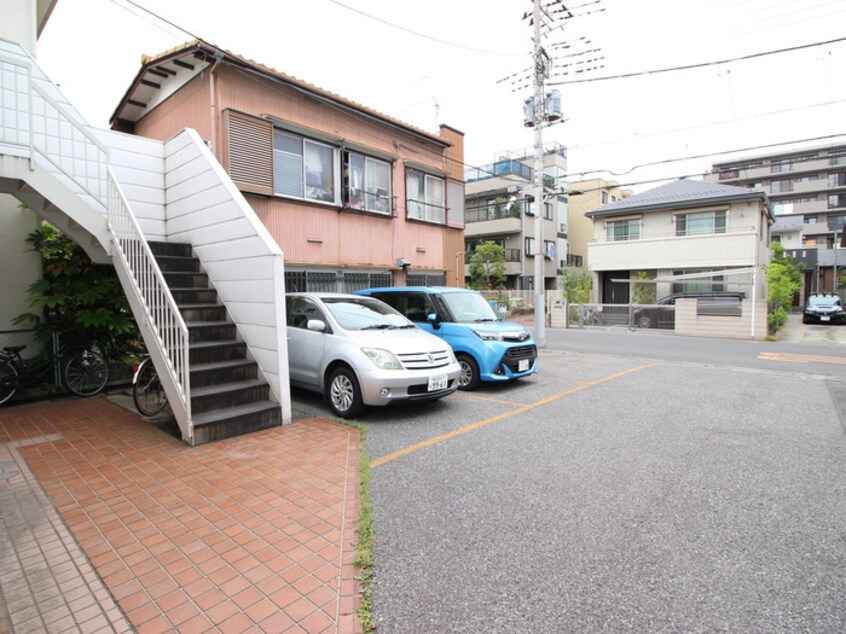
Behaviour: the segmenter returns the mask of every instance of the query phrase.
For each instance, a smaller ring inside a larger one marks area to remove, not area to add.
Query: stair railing
[[[6,123],[0,126],[0,142],[27,148],[31,165],[37,153],[105,208],[106,204],[106,173],[109,157],[108,151],[89,131],[66,112],[64,107],[39,86],[33,76],[34,63],[26,57],[16,58],[0,53],[0,119]]]
[[[36,154],[47,161],[85,194],[101,206],[107,218],[114,248],[113,261],[127,293],[134,292],[130,303],[145,314],[147,323],[138,323],[142,330],[156,338],[158,346],[149,346],[157,371],[166,366],[169,379],[164,376],[162,382],[185,440],[190,444],[193,436],[191,423],[188,331],[164,278],[109,164],[109,152],[84,125],[68,112],[66,108],[39,86],[34,77],[37,66],[19,46],[20,55],[0,54],[0,144],[16,147],[15,153],[29,158],[31,170]]]
[[[150,326],[164,356],[168,372],[176,389],[178,399],[175,404],[172,393],[168,392],[168,397],[175,416],[183,428],[182,421],[191,421],[190,392],[189,336],[188,329],[152,252],[110,168],[108,168],[109,182],[108,218],[115,243],[118,258],[129,273],[136,296],[144,307],[150,322]],[[189,444],[193,435],[188,424],[182,430]],[[167,393],[167,381],[162,381]],[[162,366],[156,363],[157,371]]]

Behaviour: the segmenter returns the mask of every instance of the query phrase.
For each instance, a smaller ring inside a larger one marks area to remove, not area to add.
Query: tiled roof
[[[622,215],[636,211],[640,212],[677,207],[687,207],[711,203],[726,202],[747,199],[758,199],[767,200],[764,192],[743,187],[738,187],[685,179],[681,179],[642,193],[634,195],[619,201],[605,205],[586,213],[587,217]]]
[[[351,109],[422,137],[443,146],[452,145],[448,141],[436,134],[429,132],[312,84],[255,61],[219,48],[200,39],[196,39],[154,56],[142,55],[142,67],[112,117],[112,123],[120,117],[127,117],[127,106],[135,92],[141,88],[141,83],[146,71],[160,64],[166,64],[177,58],[192,56],[196,53],[210,60],[225,61],[254,71],[296,87],[340,106]]]

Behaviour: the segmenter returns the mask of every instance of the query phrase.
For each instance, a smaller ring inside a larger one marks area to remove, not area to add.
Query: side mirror
[[[428,322],[432,323],[433,328],[437,329],[440,328],[440,321],[436,313],[429,313],[426,318]]]
[[[326,332],[326,325],[324,321],[319,319],[309,319],[307,323],[307,329],[311,331],[320,332]]]

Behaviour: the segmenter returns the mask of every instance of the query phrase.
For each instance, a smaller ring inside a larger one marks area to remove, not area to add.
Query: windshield
[[[361,297],[359,298],[324,298],[323,302],[342,328],[349,330],[404,328],[415,328],[415,326],[401,314],[386,304],[374,298]]]
[[[808,298],[808,304],[812,306],[825,306],[840,305],[840,301],[839,297],[831,296],[812,296]]]
[[[444,293],[441,297],[453,316],[456,322],[468,322],[475,323],[489,321],[498,321],[499,319],[489,302],[480,294],[473,292],[452,292],[450,293]]]

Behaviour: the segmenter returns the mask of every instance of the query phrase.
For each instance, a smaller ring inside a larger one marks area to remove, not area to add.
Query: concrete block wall
[[[741,316],[705,315],[697,315],[697,299],[680,299],[676,301],[675,330],[676,335],[746,339],[763,339],[768,333],[767,319],[767,304],[763,301],[742,300]],[[753,333],[752,324],[753,302],[755,327]]]

